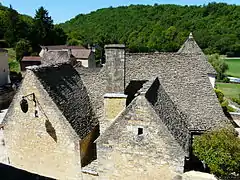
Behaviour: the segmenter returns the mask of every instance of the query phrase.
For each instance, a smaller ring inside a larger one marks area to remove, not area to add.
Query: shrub
[[[216,89],[214,89],[220,104],[226,116],[230,113],[227,112],[235,112],[235,109],[231,107],[230,107],[228,102],[225,98],[223,92],[221,90],[214,88]]]
[[[222,81],[222,82],[227,83],[231,82],[230,81],[230,79],[226,77],[224,77]]]
[[[240,139],[236,136],[238,135],[234,129],[219,129],[221,130],[217,130],[209,132],[208,132],[198,137],[194,138],[193,147],[193,151],[194,153],[198,158],[206,163],[210,169],[211,173],[215,174],[217,176],[222,177],[227,176],[233,173],[239,174],[240,172]]]
[[[227,69],[228,71],[228,66],[224,60],[225,59],[221,58],[219,54],[213,54],[208,56],[208,60],[214,68],[216,70],[217,74],[217,80],[223,80],[224,76],[225,77],[224,73],[225,73]]]

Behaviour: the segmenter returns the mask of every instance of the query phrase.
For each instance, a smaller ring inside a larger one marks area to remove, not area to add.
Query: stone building
[[[25,78],[12,103],[4,120],[4,133],[10,165],[40,175],[58,179],[81,179],[88,180],[97,179],[101,180],[112,179],[164,179],[170,179],[178,173],[183,173],[187,161],[191,156],[191,147],[193,137],[211,129],[222,127],[231,124],[223,113],[209,79],[209,74],[215,74],[214,70],[199,51],[191,34],[182,50],[177,53],[139,53],[135,54],[125,53],[125,45],[105,45],[106,62],[102,68],[96,68],[74,67],[65,62],[57,64],[43,65],[36,67],[32,67],[27,70]],[[188,47],[194,47],[191,51]],[[190,43],[194,41],[194,46]],[[188,53],[184,49],[189,49]]]
[[[8,62],[8,51],[4,49],[0,48],[0,111],[7,108],[11,102],[14,95],[14,90],[11,85],[10,76],[10,72]]]
[[[41,64],[41,57],[37,56],[24,56],[20,62],[20,65],[21,71],[26,71],[26,67],[30,66],[39,65]]]
[[[8,61],[8,57],[7,50],[3,49],[0,49],[0,86],[6,85],[6,84],[10,83],[10,79],[9,74],[10,74],[9,70]]]

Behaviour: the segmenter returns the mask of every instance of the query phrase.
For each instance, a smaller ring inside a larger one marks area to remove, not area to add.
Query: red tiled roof
[[[41,57],[37,56],[24,56],[22,59],[22,61],[41,61]]]

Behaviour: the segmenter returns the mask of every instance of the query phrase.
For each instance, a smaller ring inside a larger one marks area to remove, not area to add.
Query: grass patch
[[[228,65],[229,67],[229,71],[228,69],[226,73],[228,76],[239,77],[240,79],[240,59],[225,59],[225,61]]]
[[[222,90],[223,94],[224,92],[225,97],[230,99],[231,98],[239,98],[240,90],[240,84],[228,83],[216,83],[216,87],[221,90]]]
[[[16,59],[16,54],[14,49],[13,48],[9,48],[7,49],[8,51],[8,60],[10,71],[17,72],[17,73],[20,72],[20,65],[18,61]]]

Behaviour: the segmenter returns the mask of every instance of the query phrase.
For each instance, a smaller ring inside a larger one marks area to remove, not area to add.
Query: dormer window
[[[138,135],[142,135],[143,133],[143,128],[138,128]]]

